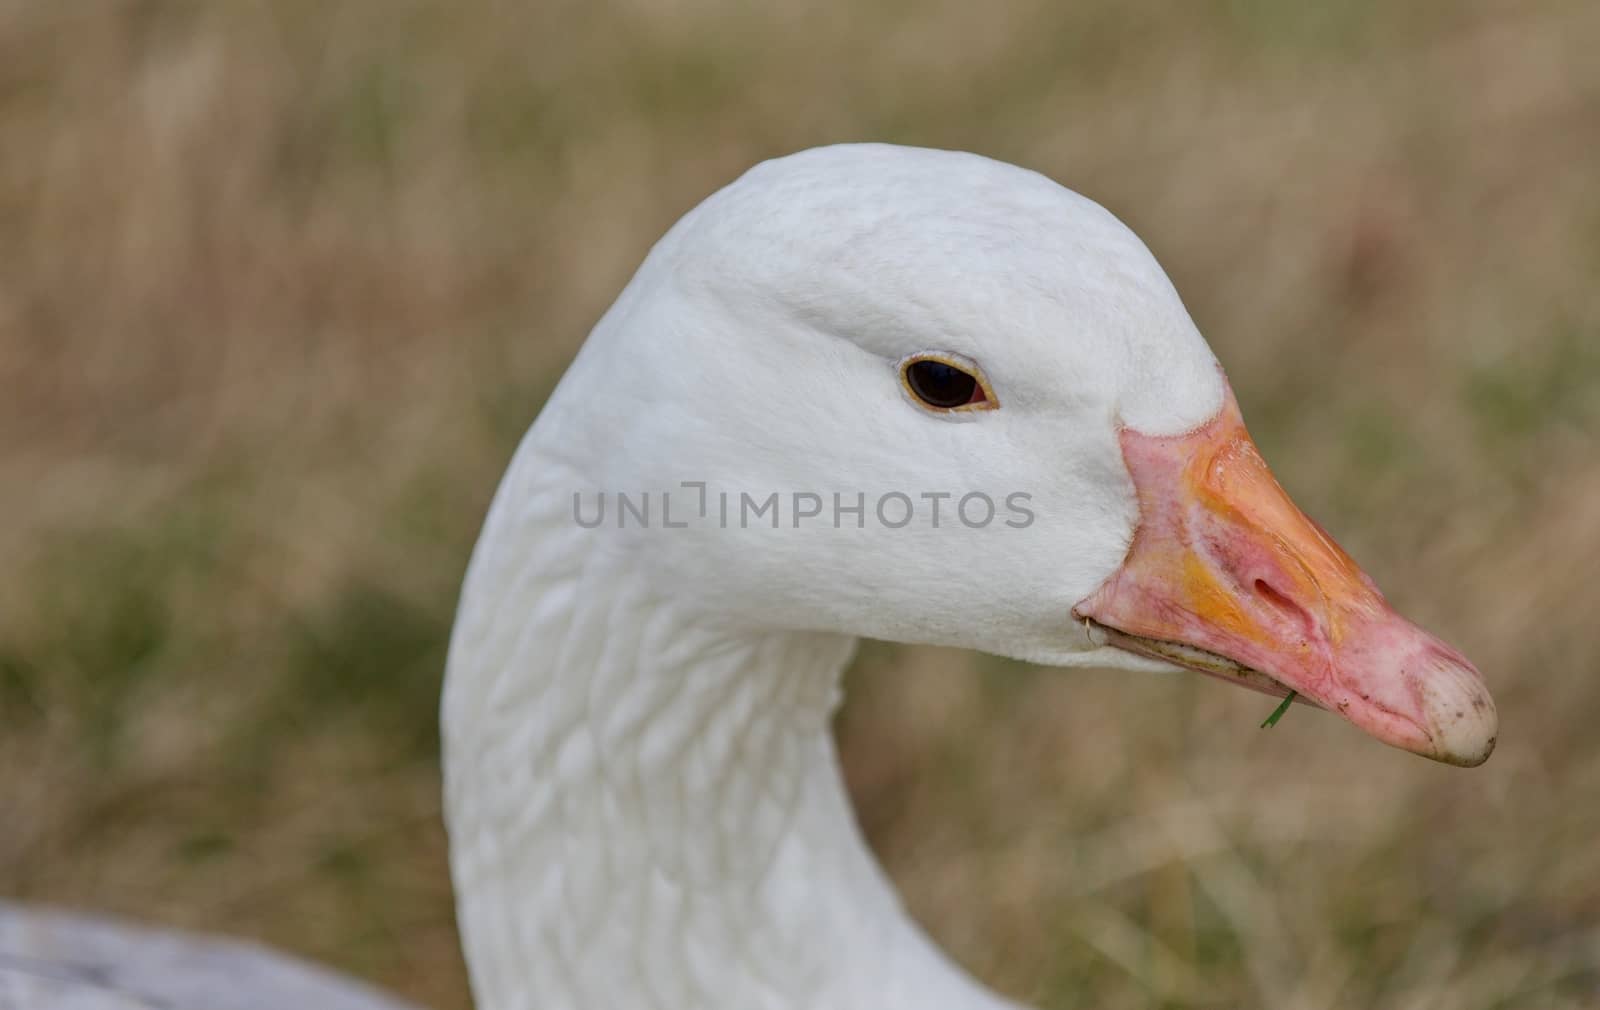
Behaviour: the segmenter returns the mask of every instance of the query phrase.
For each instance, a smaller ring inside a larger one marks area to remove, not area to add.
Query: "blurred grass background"
[[[258,938],[367,977],[440,1010],[467,1006],[438,820],[436,694],[457,585],[498,472],[575,348],[659,234],[688,207],[757,160],[819,143],[866,139],[966,148],[1037,168],[1107,204],[1156,250],[1223,361],[1263,450],[1300,504],[1337,533],[1401,608],[1475,657],[1502,706],[1501,748],[1484,769],[1462,773],[1385,750],[1333,719],[1298,709],[1270,734],[1255,729],[1272,702],[1194,679],[1065,674],[933,650],[868,646],[852,676],[841,742],[864,823],[913,910],[959,959],[1006,993],[1047,1007],[1502,1008],[1600,1005],[1600,593],[1600,7],[1592,3],[1046,2],[747,5],[724,0],[623,3],[371,0],[0,0],[0,875],[0,893]]]

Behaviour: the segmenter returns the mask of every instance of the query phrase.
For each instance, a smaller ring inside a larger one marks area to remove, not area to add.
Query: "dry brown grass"
[[[1600,544],[1600,9],[1576,2],[1379,5],[1056,3],[815,4],[758,10],[723,0],[627,4],[277,0],[0,0],[0,864],[1,892],[258,937],[366,975],[440,1009],[465,1006],[438,823],[433,705],[455,587],[497,472],[567,358],[655,238],[680,212],[758,158],[827,141],[875,138],[972,149],[1036,167],[1101,200],[1135,226],[1163,259],[1230,372],[1258,439],[1297,499],[1343,538],[1398,603],[1479,661],[1502,704],[1502,746],[1489,766],[1467,774],[1386,752],[1333,720],[1297,710],[1270,734],[1254,728],[1271,703],[1194,680],[1059,674],[924,649],[869,649],[841,727],[850,776],[871,835],[916,912],[961,959],[1005,991],[1049,1007],[1586,1007],[1600,1002],[1600,643],[1594,582]]]

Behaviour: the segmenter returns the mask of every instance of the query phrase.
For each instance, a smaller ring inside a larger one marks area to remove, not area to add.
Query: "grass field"
[[[1501,747],[1485,768],[1462,773],[1381,748],[1337,720],[1301,709],[1261,732],[1271,701],[1195,679],[1071,674],[926,649],[869,646],[852,675],[840,735],[868,834],[922,922],[985,981],[1043,1007],[1499,1008],[1600,1006],[1600,59],[1600,6],[1580,2],[1296,5],[1265,0],[745,5],[726,0],[621,3],[374,0],[0,0],[0,893],[255,937],[365,976],[439,1010],[466,1007],[439,822],[436,697],[458,580],[499,470],[577,345],[665,226],[757,159],[820,143],[868,138],[974,150],[1037,168],[1102,202],[1137,229],[1163,261],[1228,370],[1262,449],[1298,502],[1332,530],[1405,611],[1477,660],[1501,705]]]

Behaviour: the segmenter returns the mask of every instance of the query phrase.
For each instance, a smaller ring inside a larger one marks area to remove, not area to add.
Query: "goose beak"
[[[1293,691],[1299,698],[1339,714],[1382,742],[1450,764],[1473,767],[1488,759],[1497,738],[1497,711],[1479,672],[1461,654],[1395,613],[1373,583],[1325,531],[1296,507],[1275,479],[1251,440],[1230,390],[1221,414],[1201,428],[1180,436],[1154,437],[1123,429],[1120,444],[1137,493],[1141,519],[1123,566],[1073,611],[1099,641],[1283,697]]]

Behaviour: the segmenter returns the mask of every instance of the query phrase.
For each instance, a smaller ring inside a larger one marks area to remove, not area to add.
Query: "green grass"
[[[1293,703],[1297,694],[1292,690],[1266,719],[1261,723],[1259,728],[1265,729],[1274,728]]]

